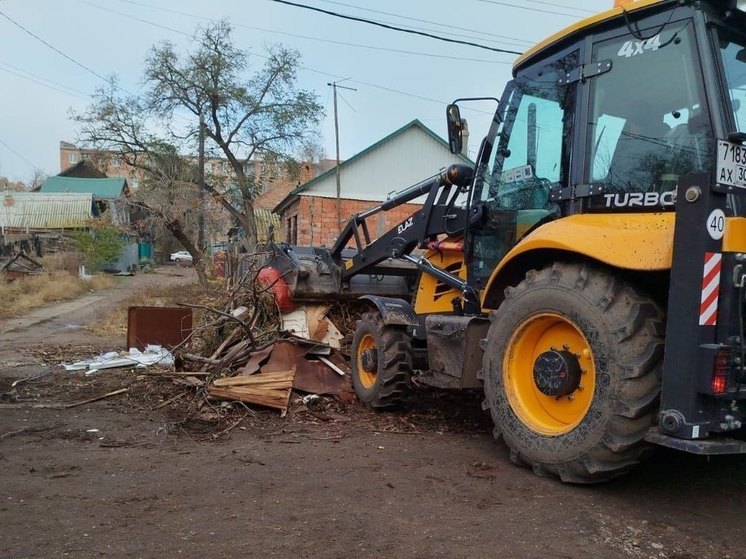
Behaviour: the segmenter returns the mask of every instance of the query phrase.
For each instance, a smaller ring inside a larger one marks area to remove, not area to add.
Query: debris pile
[[[199,408],[214,400],[233,401],[279,409],[283,416],[287,411],[293,390],[309,394],[331,395],[348,402],[354,398],[349,375],[349,365],[346,353],[357,316],[349,308],[336,305],[305,305],[284,314],[280,312],[272,295],[271,286],[262,286],[257,280],[257,271],[251,271],[221,299],[210,305],[182,304],[202,311],[189,339],[182,346],[173,349],[177,368],[186,378],[179,378],[180,383],[189,382],[196,389],[192,403]],[[196,374],[192,378],[187,375],[191,370]]]
[[[10,259],[5,262],[0,262],[0,274],[11,280],[21,276],[42,273],[43,267],[41,263],[28,255],[24,252],[16,252]]]
[[[259,283],[255,269],[230,289],[202,293],[198,300],[176,302],[176,307],[130,307],[128,315],[128,352],[108,352],[93,358],[65,365],[66,371],[83,371],[87,377],[106,369],[135,367],[137,371],[137,386],[131,386],[134,395],[141,393],[152,402],[157,402],[153,409],[165,408],[179,418],[177,422],[227,420],[232,411],[251,410],[247,404],[278,410],[284,416],[293,401],[308,410],[318,404],[318,396],[328,396],[343,402],[352,402],[355,398],[351,383],[348,351],[357,321],[365,306],[361,303],[299,306],[282,314],[275,301],[271,287]],[[314,395],[314,400],[303,400],[306,395]]]

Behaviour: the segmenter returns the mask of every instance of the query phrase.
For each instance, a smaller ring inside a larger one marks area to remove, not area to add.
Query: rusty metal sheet
[[[270,354],[269,359],[265,364],[260,367],[260,372],[264,374],[269,373],[286,371],[292,368],[297,358],[295,345],[289,342],[278,342],[273,347]]]
[[[309,360],[299,356],[296,362],[296,372],[293,384],[294,389],[314,394],[327,394],[343,396],[352,392],[351,380],[349,375],[341,376],[335,372],[325,364],[319,361],[313,360]]]
[[[170,349],[182,343],[192,332],[193,316],[192,309],[179,307],[165,307],[131,306],[128,312],[128,322],[127,339],[128,347],[135,347],[142,350],[149,344],[160,345]]]
[[[250,375],[255,373],[259,370],[262,363],[267,360],[274,348],[274,343],[265,349],[253,352],[247,363],[242,370],[240,374],[243,375]]]
[[[306,354],[310,356],[307,344],[283,341],[275,344],[268,360],[260,369],[262,374],[285,370],[291,367],[295,367],[295,375],[293,383],[293,388],[300,391],[316,394],[327,394],[339,396],[343,399],[352,398],[353,392],[349,375],[340,376],[327,365],[319,361],[306,358]]]

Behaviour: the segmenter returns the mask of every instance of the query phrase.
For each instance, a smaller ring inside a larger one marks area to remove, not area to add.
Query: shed
[[[296,188],[273,209],[282,218],[282,234],[279,239],[293,244],[308,245],[332,245],[339,232],[338,219],[344,225],[350,216],[370,208],[385,200],[388,194],[404,189],[425,179],[454,163],[473,164],[465,156],[451,154],[447,142],[419,121],[415,119],[347,160],[340,164],[340,212],[337,214],[336,169],[331,169]],[[408,217],[419,208],[421,204],[409,203],[380,214],[372,225],[371,233],[375,238]]]
[[[2,192],[0,196],[0,231],[4,235],[14,233],[28,233],[34,231],[82,229],[86,227],[89,220],[98,216],[98,212],[94,202],[92,194],[77,193]]]
[[[121,177],[111,178],[92,178],[70,177],[58,175],[46,178],[39,191],[43,193],[79,193],[92,194],[95,202],[99,207],[101,213],[110,212],[112,222],[116,225],[128,225],[130,221],[130,212],[125,205],[124,199],[130,193],[126,178]]]

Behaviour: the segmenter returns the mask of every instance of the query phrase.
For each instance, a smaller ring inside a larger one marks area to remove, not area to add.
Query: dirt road
[[[541,478],[511,464],[503,446],[491,438],[488,421],[478,409],[478,397],[425,394],[410,412],[384,417],[356,408],[333,408],[315,415],[292,412],[285,420],[261,410],[215,442],[195,425],[188,429],[174,429],[174,418],[158,409],[128,371],[110,372],[89,378],[59,370],[11,391],[11,381],[47,369],[62,345],[76,344],[87,350],[110,348],[114,340],[97,339],[80,327],[139,287],[143,276],[94,298],[44,312],[0,335],[0,433],[0,557],[279,557],[356,557],[679,558],[746,558],[746,533],[742,527],[746,501],[746,457],[701,458],[663,451],[637,474],[603,486],[576,487]],[[132,389],[127,395],[65,410],[42,408],[38,404],[80,400],[125,385]],[[152,281],[190,281],[161,274],[149,276]],[[407,428],[384,433],[394,424]]]

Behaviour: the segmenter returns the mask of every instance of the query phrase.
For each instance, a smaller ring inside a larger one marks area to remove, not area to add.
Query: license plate
[[[746,189],[746,146],[743,146],[725,141],[719,139],[718,144],[717,183],[723,185]]]

